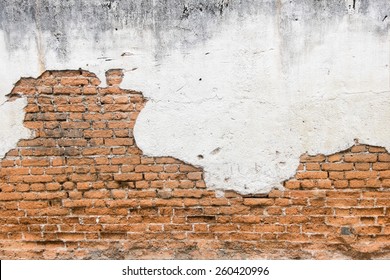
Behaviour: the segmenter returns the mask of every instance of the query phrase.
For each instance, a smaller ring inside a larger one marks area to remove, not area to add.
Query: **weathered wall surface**
[[[265,193],[293,175],[301,153],[333,153],[351,146],[356,138],[362,143],[388,147],[389,131],[386,126],[389,120],[389,66],[388,13],[390,5],[387,1],[350,1],[338,0],[316,1],[286,1],[282,0],[248,1],[231,0],[197,1],[174,0],[168,1],[40,1],[1,1],[0,9],[1,102],[20,77],[27,76],[37,77],[46,69],[88,69],[102,78],[106,70],[113,68],[125,69],[124,87],[139,90],[150,100],[138,120],[134,135],[138,144],[145,154],[152,156],[172,156],[204,168],[207,187],[215,189],[233,189],[243,193]],[[3,105],[0,110],[10,124],[2,126],[1,137],[1,155],[12,148],[19,139],[27,137],[28,133],[22,126],[22,101],[12,104],[12,115]],[[9,134],[10,126],[15,133]]]
[[[21,251],[12,255],[16,245],[11,239],[24,239],[23,248],[33,248],[29,257],[99,257],[106,249],[125,244],[129,247],[138,246],[124,241],[133,238],[138,227],[141,237],[149,233],[156,244],[162,238],[174,238],[167,256],[181,256],[175,248],[195,238],[193,258],[211,243],[225,252],[227,257],[239,257],[244,247],[248,249],[246,257],[284,257],[290,243],[282,244],[286,237],[293,240],[295,251],[287,257],[319,258],[324,257],[388,257],[388,163],[390,107],[390,79],[389,2],[361,0],[294,1],[288,0],[171,0],[129,1],[107,0],[80,1],[6,0],[0,2],[0,156],[3,160],[1,174],[2,255],[14,258],[23,257]],[[106,85],[104,77],[108,69],[123,69],[124,77],[118,71]],[[307,155],[323,155],[318,162],[304,162]],[[260,249],[268,237],[275,241],[269,250]],[[333,252],[321,253],[333,240],[337,245]],[[145,252],[158,245],[140,241]],[[162,203],[158,195],[160,188],[169,193]],[[341,150],[343,154],[335,163],[328,159]],[[99,247],[95,256],[86,243],[95,238],[90,245]],[[128,124],[110,127],[123,117]],[[95,220],[92,227],[84,228],[84,220]],[[368,249],[364,244],[371,244],[375,250],[365,256]],[[253,222],[240,222],[240,214]],[[121,87],[138,92],[121,90],[116,86],[121,81]],[[158,218],[155,222],[146,218],[149,214]],[[79,71],[55,71],[67,69],[84,69]],[[313,213],[303,211],[314,206]],[[123,171],[121,165],[133,166]],[[353,249],[354,254],[348,254],[346,248]],[[148,100],[145,106],[135,103]],[[99,89],[97,77],[103,82]],[[340,224],[330,222],[334,217]]]
[[[34,132],[35,138],[19,141],[16,148],[9,151],[0,164],[0,257],[8,259],[53,259],[57,258],[84,259],[161,258],[200,259],[211,258],[234,259],[238,258],[377,259],[390,258],[390,155],[384,148],[364,145],[356,145],[345,151],[332,155],[302,156],[294,178],[285,182],[284,191],[274,190],[265,195],[241,195],[233,191],[219,192],[206,189],[202,170],[170,157],[151,157],[144,155],[136,145],[133,136],[134,124],[145,100],[140,92],[118,88],[122,75],[121,71],[115,70],[107,72],[108,87],[98,87],[99,81],[92,72],[76,71],[47,71],[39,79],[22,79],[14,89],[13,95],[19,94],[28,97],[24,125]]]

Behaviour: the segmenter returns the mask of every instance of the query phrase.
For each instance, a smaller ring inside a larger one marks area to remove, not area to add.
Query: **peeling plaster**
[[[21,76],[39,76],[43,69],[86,69],[97,74],[104,82],[104,72],[112,67],[126,70],[122,87],[141,91],[149,101],[138,118],[134,133],[138,145],[147,156],[172,156],[204,168],[207,187],[215,189],[233,189],[241,193],[264,193],[275,187],[281,188],[280,183],[294,174],[301,154],[333,153],[348,148],[357,138],[362,143],[390,148],[390,132],[387,128],[390,118],[390,106],[389,43],[387,14],[390,10],[388,1],[331,0],[327,1],[186,1],[182,0],[162,1],[126,1],[127,5],[119,1],[33,1],[3,1],[0,16],[0,101],[4,102],[5,96]],[[16,144],[17,139],[29,137],[22,126],[23,104],[18,100],[1,106],[0,111],[4,119],[0,130],[1,156]]]
[[[25,98],[20,98],[13,101],[5,102],[0,105],[1,118],[0,135],[0,158],[3,158],[7,152],[15,147],[20,139],[27,139],[33,136],[32,135],[31,131],[23,126],[24,114],[24,108],[27,104]]]

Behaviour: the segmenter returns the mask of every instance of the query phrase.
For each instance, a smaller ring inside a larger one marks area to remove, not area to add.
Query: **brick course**
[[[324,259],[377,259],[390,257],[390,155],[384,148],[365,145],[356,145],[347,150],[331,155],[302,155],[296,176],[284,182],[284,190],[274,190],[267,194],[242,195],[227,190],[222,197],[205,186],[202,170],[170,157],[146,157],[136,145],[133,136],[133,129],[137,116],[144,106],[145,100],[140,92],[119,88],[123,75],[121,70],[107,71],[107,87],[99,87],[100,82],[94,74],[83,70],[69,71],[47,71],[36,79],[24,78],[17,83],[9,97],[25,96],[28,102],[24,125],[34,132],[34,138],[20,140],[16,148],[8,152],[0,164],[0,258],[5,259],[108,259],[141,258],[215,259],[263,258]]]

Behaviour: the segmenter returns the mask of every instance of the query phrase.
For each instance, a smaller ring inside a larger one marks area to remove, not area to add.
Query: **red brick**
[[[368,154],[345,154],[344,156],[344,160],[347,162],[376,162],[378,158],[376,154],[372,154],[366,153]]]
[[[310,171],[306,172],[299,172],[296,174],[296,178],[299,179],[326,179],[328,177],[328,173],[327,172],[319,171]]]
[[[367,146],[365,145],[356,145],[352,147],[351,150],[352,153],[357,153],[366,152],[367,150]]]
[[[77,86],[85,85],[89,84],[89,83],[88,79],[84,78],[77,78],[63,77],[65,78],[61,78],[60,82],[62,85]]]
[[[325,156],[323,155],[318,155],[312,156],[308,155],[305,155],[301,156],[301,157],[300,161],[304,163],[305,162],[321,162],[325,161]]]
[[[139,181],[143,179],[142,173],[127,173],[123,174],[115,174],[114,176],[114,180],[119,181]]]
[[[362,216],[376,216],[383,215],[384,213],[384,209],[380,207],[376,208],[370,208],[364,209],[366,208],[357,209],[353,209],[352,212],[353,215]]]
[[[358,203],[357,199],[327,199],[326,202],[327,206],[334,207],[343,207],[348,208],[353,206],[357,206],[358,204]]]
[[[36,158],[33,158],[29,159],[23,159],[21,162],[22,166],[49,166],[49,161],[48,159]]]
[[[382,153],[378,155],[378,160],[384,162],[390,162],[390,154],[386,153]]]
[[[352,164],[354,163],[323,163],[322,165],[322,169],[325,171],[340,171],[353,170],[354,165]]]
[[[243,202],[244,205],[251,206],[269,206],[274,205],[275,201],[274,199],[260,198],[245,198]]]
[[[309,171],[317,171],[321,170],[321,165],[318,163],[306,163],[306,170]]]
[[[133,139],[129,138],[116,138],[112,139],[105,139],[104,142],[106,146],[132,146],[134,143]]]
[[[390,162],[375,162],[377,163],[373,163],[372,168],[374,170],[390,170]]]
[[[360,179],[375,178],[378,176],[378,172],[372,171],[348,171],[346,172],[345,173],[345,178],[348,179]]]

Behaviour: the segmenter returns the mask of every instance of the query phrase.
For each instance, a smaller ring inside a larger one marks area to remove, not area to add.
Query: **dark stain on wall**
[[[314,0],[297,1],[289,0],[178,0],[147,0],[143,1],[133,0],[126,1],[112,0],[89,1],[85,0],[76,1],[44,0],[2,0],[0,4],[0,29],[5,31],[7,47],[12,50],[29,48],[39,34],[51,34],[45,43],[50,49],[54,50],[59,58],[65,60],[69,54],[69,46],[68,42],[71,36],[75,36],[74,30],[78,31],[77,36],[103,45],[107,42],[101,42],[103,33],[111,32],[113,37],[118,36],[118,31],[131,29],[138,31],[141,37],[145,30],[152,31],[158,43],[157,49],[160,53],[178,46],[178,42],[185,48],[189,48],[199,43],[207,40],[224,28],[223,23],[233,15],[238,24],[244,20],[253,16],[260,17],[270,16],[277,19],[276,24],[282,42],[286,49],[291,48],[291,40],[297,40],[293,25],[297,22],[305,26],[305,38],[297,38],[315,44],[321,41],[322,34],[331,31],[349,11],[346,2],[342,0],[326,0],[322,1]],[[387,21],[382,21],[390,10],[390,2],[385,0],[374,1],[362,0],[357,0],[355,4],[358,13],[363,14],[374,21],[375,25],[373,30],[381,36],[387,34],[388,25]],[[296,52],[292,50],[291,57]],[[260,30],[265,27],[259,26]]]

